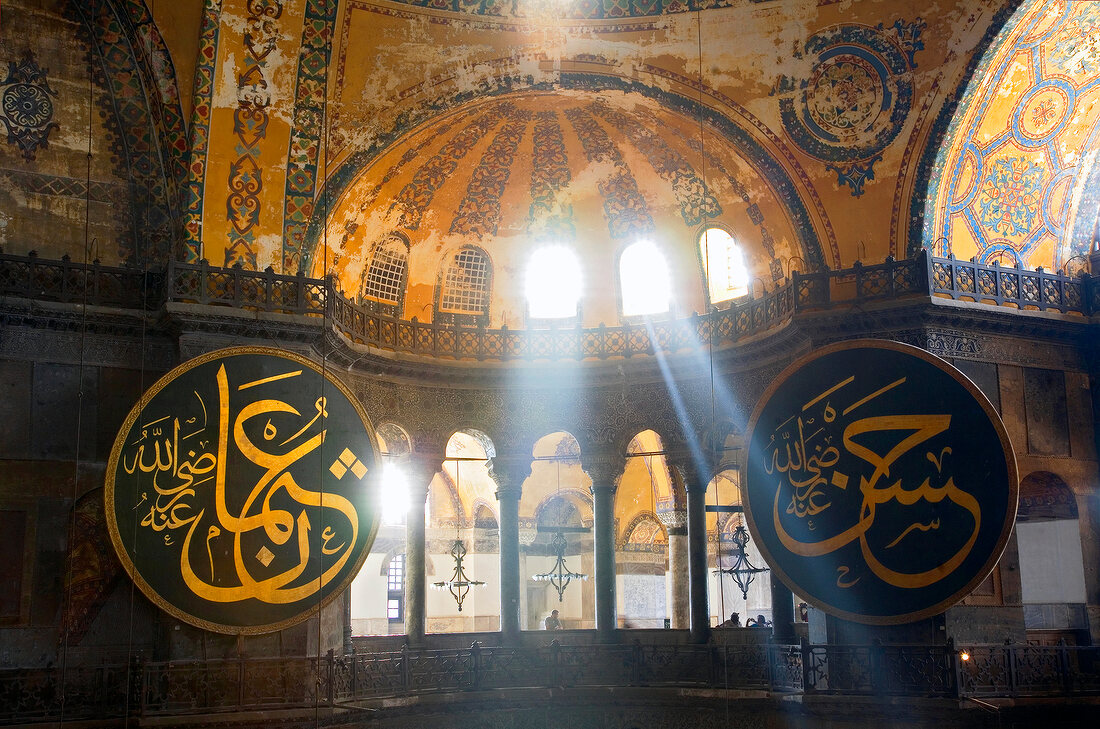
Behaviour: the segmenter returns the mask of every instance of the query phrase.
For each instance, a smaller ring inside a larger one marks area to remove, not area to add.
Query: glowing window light
[[[409,505],[409,492],[407,480],[402,470],[395,465],[386,463],[383,467],[383,476],[381,513],[382,523],[388,525],[404,525]]]
[[[571,317],[577,315],[577,306],[581,293],[581,270],[576,255],[564,245],[552,245],[537,249],[532,255],[527,267],[526,282],[526,293],[529,315],[533,318],[556,318]]]
[[[743,296],[748,293],[749,273],[740,247],[728,232],[720,228],[708,228],[700,235],[700,248],[705,264],[709,294],[712,304]]]
[[[650,241],[639,241],[626,248],[621,255],[619,265],[623,315],[649,315],[667,312],[670,308],[671,290],[667,261],[656,245]]]

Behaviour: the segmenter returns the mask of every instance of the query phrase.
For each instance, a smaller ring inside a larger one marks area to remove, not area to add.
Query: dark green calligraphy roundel
[[[989,574],[1002,552],[1015,519],[1019,480],[1012,448],[999,416],[978,389],[950,364],[922,350],[895,342],[864,340],[831,345],[802,358],[784,371],[761,398],[750,421],[748,462],[743,495],[750,530],[771,568],[794,592],[833,614],[863,623],[888,624],[910,622],[942,611],[966,595]]]
[[[159,380],[131,411],[115,440],[106,476],[105,507],[112,541],[124,566],[142,591],[161,608],[181,619],[205,629],[232,634],[252,634],[279,630],[305,619],[345,589],[360,568],[373,541],[378,524],[377,487],[380,466],[373,427],[353,395],[340,381],[306,358],[271,348],[243,347],[214,351],[181,365]]]

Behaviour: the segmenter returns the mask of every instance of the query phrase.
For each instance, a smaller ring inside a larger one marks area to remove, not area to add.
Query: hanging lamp
[[[462,612],[463,603],[471,588],[484,585],[484,581],[474,580],[466,575],[463,565],[463,561],[468,552],[463,541],[459,536],[459,518],[456,514],[456,535],[450,553],[455,563],[454,571],[450,579],[443,581],[432,583],[433,587],[440,590],[448,590],[457,603],[458,612]],[[461,495],[460,462],[456,461],[456,487]]]
[[[585,581],[589,578],[587,574],[572,571],[565,565],[565,555],[568,544],[563,528],[559,526],[556,531],[550,545],[555,555],[555,565],[547,572],[533,575],[531,580],[540,581],[548,581],[557,591],[559,598],[559,602],[563,602],[564,592],[570,582],[574,580]],[[560,502],[560,461],[556,457],[557,485],[557,495]]]

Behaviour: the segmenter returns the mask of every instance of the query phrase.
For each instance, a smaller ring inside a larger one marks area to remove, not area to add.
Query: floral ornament
[[[982,225],[1004,235],[1024,235],[1029,232],[1038,213],[1042,190],[1043,167],[1022,156],[995,160],[988,175],[983,181],[979,199],[980,221]]]
[[[927,24],[919,18],[911,24],[898,20],[892,27],[848,24],[835,26],[812,36],[804,46],[805,54],[815,59],[809,78],[799,79],[780,77],[771,92],[779,97],[780,114],[785,131],[804,153],[825,163],[825,167],[837,174],[838,184],[849,186],[854,197],[863,195],[865,182],[874,178],[873,164],[882,158],[882,153],[899,134],[911,107],[912,95],[911,73],[916,66],[914,57],[924,47],[920,38]]]
[[[59,128],[59,124],[53,121],[54,107],[51,97],[56,97],[57,93],[50,88],[47,78],[48,69],[39,67],[32,52],[27,50],[20,62],[10,61],[7,78],[0,85],[0,121],[6,129],[8,142],[19,147],[25,160],[33,162],[37,148],[48,148],[48,137],[51,131]]]

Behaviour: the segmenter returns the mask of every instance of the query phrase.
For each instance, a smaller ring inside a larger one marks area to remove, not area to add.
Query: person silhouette
[[[719,627],[726,628],[737,628],[742,627],[740,621],[739,615],[737,612],[733,612],[728,620],[722,623]]]

